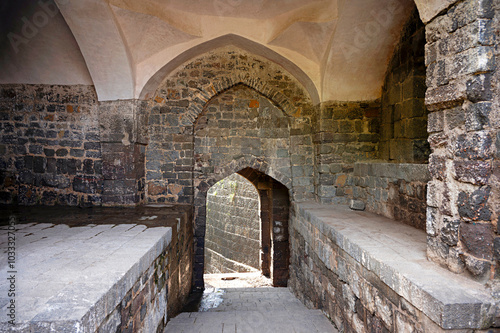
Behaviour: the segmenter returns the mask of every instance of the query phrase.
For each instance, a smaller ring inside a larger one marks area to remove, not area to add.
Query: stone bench
[[[294,204],[294,213],[291,222],[292,261],[291,266],[291,286],[303,301],[313,306],[323,308],[339,326],[346,325],[355,328],[367,323],[367,315],[381,321],[392,331],[411,331],[410,328],[433,332],[443,329],[474,329],[490,327],[494,319],[496,307],[488,291],[483,284],[453,273],[427,260],[426,255],[426,233],[397,221],[366,212],[354,211],[345,206],[310,203]],[[340,306],[342,315],[332,306],[332,302]]]

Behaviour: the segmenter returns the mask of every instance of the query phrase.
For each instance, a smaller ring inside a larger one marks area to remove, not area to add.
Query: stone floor
[[[294,333],[338,333],[336,329],[320,310],[307,309],[287,288],[228,288],[226,289],[217,289],[213,291],[215,297],[210,297],[214,307],[202,307],[201,312],[183,312],[168,323],[164,333],[209,333],[213,332],[226,333],[243,333],[247,332],[264,333],[275,333],[279,332]]]

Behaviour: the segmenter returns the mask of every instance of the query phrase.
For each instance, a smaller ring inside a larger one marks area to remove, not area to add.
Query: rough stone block
[[[468,253],[477,258],[481,259],[492,260],[493,256],[493,247],[494,241],[493,234],[493,226],[489,223],[472,223],[462,222],[460,225],[460,239],[465,248]]]
[[[364,202],[360,200],[356,200],[352,199],[349,206],[352,210],[358,210],[362,211],[365,210],[365,204]]]
[[[428,122],[427,129],[429,133],[438,132],[443,131],[444,127],[444,112],[440,111],[436,111],[438,112],[433,112],[429,113],[428,118]]]
[[[441,86],[435,88],[431,88],[427,89],[426,94],[425,102],[427,107],[429,111],[441,110],[453,107],[461,103],[466,97],[466,89],[465,85],[460,84],[449,84]],[[429,130],[430,133],[434,131]]]
[[[462,134],[458,136],[455,147],[455,156],[470,160],[487,159],[490,157],[492,145],[492,138],[488,132],[477,132],[471,135]]]
[[[78,192],[95,194],[103,192],[102,191],[102,184],[100,180],[96,177],[92,176],[75,176],[72,183],[72,187],[74,191]]]
[[[491,110],[491,102],[483,102],[481,103],[476,103],[469,105],[466,109],[465,123],[467,131],[471,131],[482,130],[486,126],[490,125],[489,117]]]
[[[443,221],[444,226],[441,228],[440,233],[442,241],[449,245],[449,246],[453,246],[457,245],[458,241],[458,237],[459,231],[460,221],[453,220],[447,219],[449,218],[444,218]]]
[[[479,278],[483,278],[488,275],[491,269],[491,262],[486,260],[481,260],[469,255],[464,255],[465,259],[465,265],[468,271],[474,276],[475,276]]]
[[[430,156],[428,168],[431,176],[434,178],[441,180],[444,180],[446,176],[447,172],[446,163],[446,158],[441,156],[438,156],[433,154]]]
[[[453,129],[463,125],[464,123],[465,118],[465,114],[462,108],[463,107],[455,107],[457,108],[450,109],[445,111],[445,121],[448,132],[449,131],[453,130]]]
[[[492,171],[492,167],[490,161],[469,161],[454,161],[455,178],[460,181],[470,183],[477,185],[486,185],[490,176]]]
[[[488,101],[492,99],[491,84],[491,76],[488,74],[480,74],[467,81],[466,86],[466,90],[467,98],[472,102]]]
[[[489,186],[484,186],[480,188],[472,192],[473,193],[460,192],[458,196],[458,211],[461,217],[475,221],[488,221],[491,217],[491,212],[487,204],[490,194],[491,190]]]

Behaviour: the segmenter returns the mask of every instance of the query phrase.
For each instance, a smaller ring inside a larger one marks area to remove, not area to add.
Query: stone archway
[[[260,203],[260,221],[261,225],[260,242],[260,270],[264,276],[271,278],[274,287],[286,287],[288,281],[289,273],[288,269],[290,256],[289,243],[289,234],[288,227],[289,221],[290,201],[289,190],[283,184],[262,172],[250,167],[247,167],[236,172],[245,178],[254,186],[257,191]],[[197,253],[202,253],[205,249],[205,241],[206,221],[207,213],[206,204],[208,189],[203,189],[198,192],[195,208],[196,214],[195,221],[197,229],[202,231],[195,237],[195,241],[198,246]],[[203,289],[203,279],[199,278],[203,276],[205,257],[201,263],[202,258],[198,256],[196,262],[194,270],[195,276],[195,288]]]
[[[240,170],[249,167],[262,172],[283,185],[290,200],[313,198],[314,192],[313,169],[313,144],[311,139],[313,106],[307,93],[291,75],[275,64],[241,50],[223,48],[211,52],[183,66],[171,76],[166,78],[150,103],[151,109],[148,120],[150,140],[146,152],[146,201],[152,203],[172,202],[194,204],[194,235],[195,239],[194,270],[194,287],[203,289],[204,255],[204,238],[206,229],[206,194],[209,188],[218,181]],[[288,261],[273,266],[269,264],[269,272],[288,271]],[[244,94],[242,98],[235,96],[234,104],[221,102],[221,98],[228,98],[232,94]],[[279,284],[285,286],[288,273],[275,273],[276,277],[281,276]],[[226,104],[223,110],[211,110],[215,103]],[[288,246],[277,242],[275,247],[286,247],[281,252],[288,254]],[[210,132],[197,137],[199,131]],[[249,129],[250,122],[259,126]],[[254,68],[253,63],[259,64],[258,68]]]
[[[193,135],[194,166],[193,170],[195,237],[195,288],[203,288],[204,254],[206,223],[206,202],[208,189],[220,180],[236,172],[249,180],[256,188],[259,194],[261,206],[262,236],[261,240],[262,254],[261,268],[264,275],[271,277],[275,286],[286,286],[288,275],[288,213],[292,184],[292,173],[290,147],[290,135],[292,118],[265,96],[245,85],[238,85],[212,98],[206,105],[194,124]],[[275,211],[273,207],[286,207]]]
[[[252,168],[246,168],[237,172],[246,178],[256,186],[261,202],[261,221],[262,225],[261,242],[262,254],[261,261],[262,274],[271,277],[274,287],[286,287],[287,285],[289,274],[288,268],[290,255],[289,244],[289,233],[288,228],[290,205],[288,190],[284,185],[272,178]]]

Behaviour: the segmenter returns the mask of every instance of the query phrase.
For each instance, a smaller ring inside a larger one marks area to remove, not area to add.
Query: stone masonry
[[[311,137],[311,128],[312,105],[304,90],[292,77],[277,66],[264,59],[251,55],[242,50],[225,47],[202,56],[182,66],[163,81],[151,103],[151,113],[149,117],[149,143],[146,154],[146,183],[149,202],[193,202],[194,188],[207,188],[238,170],[233,170],[229,165],[239,158],[229,154],[217,170],[203,169],[201,175],[192,175],[195,162],[193,152],[194,145],[193,126],[201,126],[204,120],[203,113],[212,112],[205,106],[211,98],[239,84],[247,85],[269,99],[268,103],[278,105],[290,120],[289,127],[291,154],[295,155],[293,166],[297,166],[297,173],[294,177],[294,192],[297,199],[311,197],[314,185],[312,176],[313,156]],[[220,119],[223,131],[242,129],[231,125],[244,126],[244,122],[230,119]],[[285,183],[287,178],[276,169],[269,175]],[[213,180],[200,178],[204,173],[215,176]],[[259,103],[246,104],[249,109],[255,109]],[[192,184],[191,178],[199,179]],[[304,171],[308,166],[312,172]],[[257,154],[254,158],[263,158]]]
[[[190,50],[159,71],[164,77],[153,77],[145,100],[98,100],[94,85],[2,84],[0,88],[0,204],[90,206],[131,206],[147,204],[186,205],[192,212],[192,232],[186,239],[186,251],[191,251],[191,263],[177,262],[180,271],[192,270],[193,278],[188,281],[172,279],[172,288],[203,288],[205,241],[207,230],[207,194],[215,183],[235,173],[245,177],[257,190],[260,203],[261,237],[260,269],[278,285],[287,285],[291,257],[294,284],[309,281],[300,292],[304,300],[311,295],[317,295],[314,305],[322,304],[327,290],[340,307],[364,315],[350,321],[347,330],[397,331],[398,327],[407,327],[409,331],[424,331],[420,314],[407,304],[405,289],[384,294],[392,303],[388,305],[382,297],[374,308],[369,301],[361,308],[341,279],[333,291],[326,281],[335,281],[330,272],[324,270],[316,259],[301,261],[314,247],[305,245],[306,238],[316,239],[323,230],[308,225],[307,218],[301,220],[300,235],[289,225],[291,205],[313,200],[328,206],[344,205],[355,199],[368,210],[359,214],[377,213],[398,221],[399,226],[413,226],[426,234],[414,247],[424,246],[429,260],[437,264],[436,270],[445,269],[487,288],[494,299],[500,302],[500,227],[498,223],[500,212],[500,72],[497,68],[500,61],[500,2],[495,0],[447,0],[435,18],[426,17],[431,9],[419,2],[407,21],[390,57],[379,97],[368,100],[324,100],[331,92],[318,90],[318,97],[303,77],[309,74],[285,71],[291,64],[273,62],[272,49],[259,52],[236,36]],[[384,276],[373,276],[352,261],[353,270],[374,280],[379,290],[386,290]],[[500,322],[488,310],[487,321],[469,329],[500,327]],[[449,323],[442,322],[440,328],[459,328]],[[387,308],[393,309],[391,319],[385,316]],[[400,326],[398,317],[402,312],[405,318]],[[321,278],[310,278],[319,271]]]
[[[290,287],[299,298],[310,307],[322,309],[336,325],[340,332],[414,332],[429,333],[496,332],[496,314],[495,299],[489,295],[491,291],[482,284],[445,270],[436,269],[436,265],[426,259],[425,232],[389,219],[369,213],[352,211],[347,206],[332,205],[328,206],[306,202],[294,204],[290,224],[290,232],[292,252],[290,274]]]
[[[355,163],[352,177],[353,189],[353,197],[364,202],[367,210],[402,222],[422,230],[426,229],[426,185],[430,177],[426,164],[406,164],[384,163]]]
[[[238,174],[234,174],[213,185],[207,193],[207,222],[205,240],[205,274],[220,273],[245,272],[260,270],[260,231],[261,225],[259,211],[259,196],[253,184]]]
[[[54,205],[87,206],[102,205],[102,172],[103,164],[101,152],[101,141],[95,91],[91,86],[4,85],[0,91],[0,202],[7,203]]]
[[[376,160],[378,156],[380,129],[380,105],[378,101],[365,103],[361,102],[332,103],[322,104],[319,110],[319,115],[316,121],[316,131],[314,138],[317,168],[316,185],[316,193],[320,202],[345,204],[353,193],[351,184],[348,180],[352,174],[354,162]]]
[[[428,134],[426,129],[427,123],[427,112],[424,102],[426,87],[424,52],[425,38],[425,28],[419,17],[416,8],[411,17],[404,26],[400,40],[394,52],[388,68],[382,93],[381,107],[380,150],[379,156],[382,160],[401,163],[427,163],[430,152],[429,145],[427,141]]]
[[[426,222],[426,182],[429,178],[426,164],[429,154],[426,126],[427,122],[427,112],[424,102],[425,88],[425,69],[424,54],[425,36],[424,27],[415,9],[404,28],[398,44],[395,49],[386,74],[381,100],[365,102],[323,103],[320,108],[316,123],[315,143],[317,168],[316,181],[316,194],[320,202],[347,204],[351,198],[363,201],[368,211],[383,215],[424,230]]]
[[[467,1],[458,3],[426,26],[426,50],[427,82],[426,105],[430,112],[428,126],[429,136],[432,152],[429,162],[429,168],[432,178],[428,186],[427,215],[428,253],[430,258],[457,273],[466,271],[476,279],[487,280],[497,277],[498,265],[495,244],[500,244],[497,240],[497,227],[499,202],[498,189],[498,177],[495,166],[498,148],[497,132],[499,127],[498,118],[498,72],[497,68],[498,48],[494,47],[498,32],[498,17],[500,13],[497,1]]]

